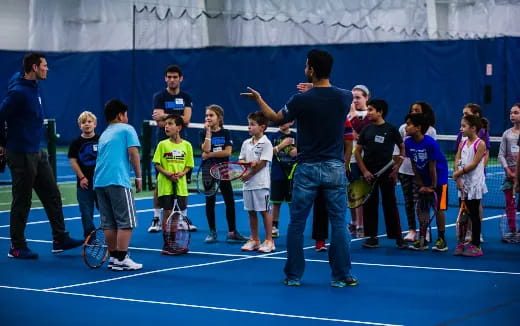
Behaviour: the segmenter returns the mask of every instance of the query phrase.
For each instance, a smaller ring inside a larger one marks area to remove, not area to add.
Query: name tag
[[[520,147],[520,146],[516,145],[512,145],[511,148],[511,152],[517,154],[519,153]]]
[[[222,147],[214,147],[213,150],[213,152],[217,152],[222,151]]]
[[[93,151],[96,152],[98,151],[98,144],[94,144],[93,147]]]
[[[384,143],[385,137],[377,135],[376,134],[374,141],[377,143]]]

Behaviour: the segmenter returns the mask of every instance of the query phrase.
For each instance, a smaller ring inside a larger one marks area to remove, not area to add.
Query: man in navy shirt
[[[313,82],[313,88],[306,92],[294,95],[283,108],[276,114],[255,89],[248,88],[249,92],[242,95],[255,101],[269,120],[279,124],[295,120],[298,126],[297,143],[298,143],[297,166],[295,170],[287,240],[287,261],[284,269],[286,276],[284,284],[291,286],[300,286],[305,264],[303,249],[303,236],[306,220],[318,192],[323,192],[325,204],[332,228],[329,255],[329,260],[332,271],[331,287],[356,286],[358,281],[350,274],[351,265],[349,247],[350,238],[347,234],[345,221],[346,209],[345,191],[346,185],[345,155],[351,151],[352,140],[344,141],[344,125],[352,100],[351,92],[332,86],[329,80],[333,59],[329,53],[319,50],[312,50],[308,53],[305,68],[305,74],[309,82]]]
[[[35,259],[39,256],[28,248],[24,234],[31,205],[32,193],[33,188],[42,202],[48,217],[52,229],[53,241],[53,254],[82,245],[83,241],[70,238],[66,231],[62,207],[61,195],[47,157],[47,153],[40,148],[44,117],[38,87],[38,80],[45,80],[49,69],[44,54],[33,52],[26,55],[23,60],[24,74],[16,73],[10,81],[7,97],[0,103],[0,126],[7,125],[7,135],[4,128],[0,128],[0,155],[6,151],[8,164],[12,175],[12,200],[10,216],[10,227],[11,247],[8,254],[9,258]]]
[[[181,91],[180,86],[183,80],[183,74],[181,68],[176,65],[171,65],[166,68],[165,75],[166,88],[159,91],[153,95],[153,112],[152,117],[157,123],[157,143],[167,138],[164,128],[165,126],[164,119],[171,114],[175,114],[182,117],[184,124],[181,134],[182,138],[186,138],[186,128],[190,123],[192,112],[192,102],[191,97],[188,93]],[[161,231],[160,216],[160,209],[157,200],[157,191],[155,188],[154,193],[154,216],[150,227],[147,232],[157,232]],[[196,226],[190,223],[190,231],[196,231]],[[191,179],[191,170],[187,176],[188,184]]]

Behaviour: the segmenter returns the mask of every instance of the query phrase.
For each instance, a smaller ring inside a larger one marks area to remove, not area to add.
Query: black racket
[[[219,188],[220,180],[213,177],[210,172],[211,167],[214,165],[214,161],[210,160],[202,160],[197,173],[195,180],[196,186],[198,193],[202,194],[206,196],[211,196],[215,195]]]
[[[416,203],[416,213],[419,219],[420,231],[420,235],[428,233],[429,235],[429,239],[433,239],[432,235],[431,226],[433,219],[435,219],[438,213],[438,198],[436,192],[430,193],[420,193],[418,199]],[[425,244],[425,237],[420,236],[419,241],[420,239],[421,249]]]
[[[378,178],[394,164],[393,159],[384,166],[384,167],[374,174],[375,179],[370,183],[364,178],[360,178],[354,181],[349,183],[347,187],[347,192],[348,208],[356,208],[364,204],[368,199],[372,193],[377,183]]]
[[[105,242],[105,237],[104,232],[101,228],[97,228],[89,234],[85,241],[83,246],[82,253],[83,259],[86,265],[91,268],[98,268],[102,266],[108,257],[108,248]]]

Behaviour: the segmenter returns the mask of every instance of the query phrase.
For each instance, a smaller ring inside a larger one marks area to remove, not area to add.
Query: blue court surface
[[[444,253],[418,252],[397,249],[393,241],[386,239],[381,225],[381,249],[362,249],[360,239],[352,239],[351,248],[354,275],[359,278],[359,286],[337,289],[329,286],[330,275],[327,253],[315,253],[310,235],[310,220],[306,234],[306,270],[301,287],[287,287],[282,284],[286,244],[287,208],[283,206],[281,221],[282,236],[276,240],[277,252],[268,254],[242,253],[237,244],[227,244],[225,240],[226,227],[223,203],[217,204],[217,219],[220,242],[208,245],[203,242],[208,230],[204,212],[204,197],[194,194],[190,199],[189,216],[200,230],[192,234],[191,252],[185,256],[169,257],[160,255],[162,235],[146,233],[152,214],[152,202],[149,198],[136,201],[139,223],[132,240],[131,256],[145,267],[135,272],[113,272],[104,267],[93,271],[84,265],[79,248],[55,255],[51,253],[51,231],[43,209],[32,209],[26,234],[30,247],[41,256],[32,262],[7,258],[9,243],[9,212],[0,212],[0,265],[0,325],[33,325],[152,324],[156,322],[180,325],[319,325],[340,324],[389,325],[519,325],[520,297],[520,245],[500,243],[498,231],[498,210],[485,210],[483,256],[477,258],[453,257],[455,208],[447,211],[447,234],[450,250]],[[68,230],[76,237],[82,234],[78,206],[63,207]],[[239,231],[249,235],[247,214],[242,209],[241,198],[237,197],[237,222]]]

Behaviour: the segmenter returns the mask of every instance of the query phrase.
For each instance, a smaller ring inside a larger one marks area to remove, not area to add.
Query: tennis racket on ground
[[[213,165],[210,169],[210,173],[212,177],[218,180],[223,180],[232,181],[241,178],[247,172],[251,165],[250,163],[230,162],[222,162]]]
[[[432,234],[431,228],[431,224],[434,218],[436,218],[438,211],[438,200],[436,192],[430,193],[420,193],[418,199],[416,203],[416,213],[419,219],[420,230],[420,234],[424,234],[426,237],[426,230],[429,235],[429,239],[433,239]],[[425,237],[420,236],[421,247],[424,247],[425,243]]]
[[[87,266],[94,269],[102,266],[108,257],[108,248],[105,242],[105,237],[104,232],[101,228],[97,228],[89,234],[84,243],[82,251],[83,260]]]
[[[164,223],[163,230],[164,247],[163,248],[162,253],[168,255],[179,255],[187,253],[189,251],[189,247],[191,236],[189,229],[189,221],[186,216],[182,212],[178,204],[176,192],[176,184],[173,182],[173,189],[174,203],[170,214]]]
[[[392,167],[394,163],[393,159],[384,166],[384,167],[374,174],[375,179],[370,183],[364,178],[360,178],[350,183],[347,187],[347,199],[349,208],[356,208],[364,204],[368,199],[372,193],[374,188],[377,183],[378,178],[391,167]]]
[[[220,180],[215,178],[211,175],[210,170],[214,163],[212,160],[202,160],[197,173],[195,180],[196,186],[198,193],[202,194],[206,196],[211,196],[215,195],[219,188]]]

